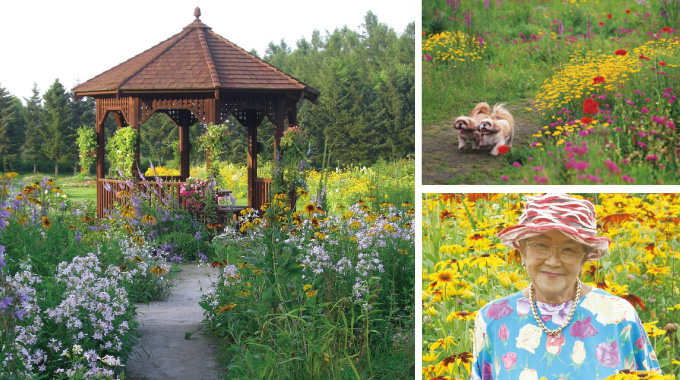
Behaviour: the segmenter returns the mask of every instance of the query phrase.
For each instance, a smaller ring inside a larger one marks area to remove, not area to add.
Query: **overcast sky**
[[[353,30],[358,30],[363,22],[365,14],[370,10],[377,15],[379,22],[387,24],[401,35],[409,22],[414,22],[420,7],[420,1],[406,0],[350,0],[336,1],[314,0],[196,0],[190,1],[180,0],[149,1],[145,0],[87,1],[1,1],[0,9],[0,85],[22,100],[30,96],[34,81],[43,95],[57,77],[67,90],[146,50],[177,33],[194,20],[194,8],[200,6],[201,20],[216,33],[248,51],[255,49],[261,57],[270,41],[278,43],[283,39],[291,48],[303,37],[310,41],[313,30],[319,30],[322,36],[346,25]]]

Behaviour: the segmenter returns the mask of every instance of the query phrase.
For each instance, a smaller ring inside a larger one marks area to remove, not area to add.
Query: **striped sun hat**
[[[531,197],[525,204],[525,209],[519,220],[517,225],[511,226],[499,232],[498,236],[504,245],[519,249],[519,241],[535,236],[543,232],[556,229],[578,242],[593,249],[589,254],[587,260],[592,261],[597,260],[607,254],[610,242],[609,238],[596,236],[597,228],[595,210],[592,203],[584,199],[577,199],[565,194],[547,194]]]

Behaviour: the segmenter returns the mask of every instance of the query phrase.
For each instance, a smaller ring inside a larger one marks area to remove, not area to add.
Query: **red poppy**
[[[510,150],[510,147],[506,145],[502,145],[498,147],[498,152],[501,156],[502,155],[506,153]]]
[[[639,57],[639,59],[644,60],[650,60],[650,58],[649,57],[645,57],[644,54],[641,54]]]
[[[665,66],[666,65],[665,61],[660,61],[658,64],[661,66]]]
[[[618,49],[620,50],[616,50],[615,53],[616,55],[620,55],[624,56],[628,53],[627,51],[623,49]]]
[[[599,111],[599,102],[595,101],[591,98],[587,98],[584,102],[583,108],[583,112],[587,114],[597,114]]]
[[[612,19],[612,15],[610,14],[609,14],[606,16],[610,19]]]
[[[663,27],[660,29],[664,32],[670,32],[671,30],[671,28],[669,27]]]
[[[598,76],[594,78],[593,79],[593,83],[591,84],[596,84],[603,83],[605,82],[605,78],[602,76]]]
[[[599,22],[599,26],[603,26],[606,24],[603,22]]]
[[[626,14],[630,14],[631,12],[628,8],[625,12]]]
[[[588,124],[592,122],[593,120],[592,118],[585,116],[579,120],[583,124]]]
[[[502,63],[499,63],[499,66],[502,66]]]

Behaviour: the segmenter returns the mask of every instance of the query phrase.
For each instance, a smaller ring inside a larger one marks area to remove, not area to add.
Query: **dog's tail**
[[[484,102],[479,102],[473,109],[470,114],[470,117],[473,117],[478,114],[485,114],[489,115],[491,109],[488,103]]]
[[[510,127],[514,129],[514,119],[511,114],[508,110],[504,108],[504,104],[497,104],[493,106],[493,111],[490,116],[494,119],[500,119],[505,120],[509,123]]]

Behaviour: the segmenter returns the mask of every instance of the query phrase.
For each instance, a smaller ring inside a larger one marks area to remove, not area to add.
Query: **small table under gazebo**
[[[180,174],[170,185],[179,196],[179,188],[190,175],[190,150],[189,127],[197,122],[218,124],[224,122],[231,115],[248,129],[248,206],[257,209],[266,202],[271,180],[257,177],[257,127],[266,116],[274,125],[274,151],[277,152],[287,118],[289,126],[296,125],[297,102],[307,99],[316,104],[319,92],[253,55],[213,32],[211,28],[199,20],[200,10],[196,8],[194,21],[177,34],[136,56],[75,87],[72,91],[76,100],[86,96],[94,98],[96,104],[97,162],[97,213],[100,218],[115,203],[115,193],[105,191],[104,185],[117,182],[105,177],[105,144],[104,123],[109,113],[113,114],[120,128],[129,127],[137,129],[156,112],[166,113],[179,128]],[[139,138],[134,161],[139,165]]]

